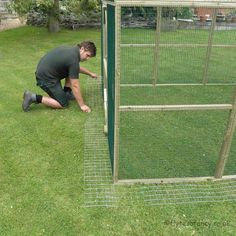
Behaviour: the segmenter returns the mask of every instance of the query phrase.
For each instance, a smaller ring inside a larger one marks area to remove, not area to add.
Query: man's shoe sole
[[[23,96],[23,100],[22,107],[23,111],[25,112],[29,111],[29,108],[32,102],[32,96],[31,98],[32,94],[28,91],[25,91]]]

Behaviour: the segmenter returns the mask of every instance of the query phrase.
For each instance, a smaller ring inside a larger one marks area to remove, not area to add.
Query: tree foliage
[[[35,0],[12,0],[10,7],[12,11],[13,10],[19,14],[17,15],[23,16],[29,12],[33,7],[35,4]]]
[[[25,15],[33,9],[36,9],[41,11],[48,16],[48,27],[50,32],[55,32],[59,31],[59,22],[60,18],[59,16],[60,10],[61,8],[69,12],[71,12],[75,14],[79,14],[90,15],[97,12],[100,12],[100,8],[101,0],[12,0],[12,6],[11,4],[12,9],[18,13],[21,16]]]
[[[67,9],[74,13],[80,14],[81,13],[85,13],[91,11],[100,11],[100,8],[101,0],[63,0],[62,3],[63,4],[67,7]]]
[[[50,32],[58,32],[59,30],[59,12],[60,8],[59,4],[59,0],[12,0],[12,4],[11,5],[12,9],[18,13],[18,15],[22,16],[25,15],[35,8],[39,8],[47,14],[48,18],[48,28]]]

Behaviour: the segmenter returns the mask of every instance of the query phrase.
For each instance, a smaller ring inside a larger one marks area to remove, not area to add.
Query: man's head
[[[95,57],[96,55],[96,47],[94,43],[89,41],[84,41],[77,45],[80,47],[80,59],[81,61],[85,61],[92,57]]]

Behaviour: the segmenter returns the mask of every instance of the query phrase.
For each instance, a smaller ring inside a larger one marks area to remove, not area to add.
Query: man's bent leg
[[[64,107],[56,100],[52,98],[44,96],[38,95],[35,94],[28,91],[25,91],[23,97],[22,109],[26,112],[30,110],[30,106],[33,102],[34,103],[36,104],[41,103],[49,107],[53,108],[57,108],[59,109]]]
[[[43,104],[52,108],[58,108],[56,109],[64,108],[58,101],[50,97],[43,96],[42,99],[42,104]]]
[[[64,91],[63,90],[60,82],[57,82],[57,83],[53,85],[44,83],[39,85],[50,97],[43,96],[42,100],[42,104],[54,108],[63,108],[68,106],[68,100]]]

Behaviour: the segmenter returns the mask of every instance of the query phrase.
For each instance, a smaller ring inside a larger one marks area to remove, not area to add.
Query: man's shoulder
[[[73,55],[77,56],[79,52],[79,48],[75,46],[73,47],[74,46],[69,46],[64,45],[60,46],[56,48],[55,48],[50,52],[55,53],[61,53],[71,55],[75,54]]]
[[[64,51],[68,51],[72,50],[73,47],[64,45],[60,45],[62,46],[59,46],[51,50],[50,52],[57,52],[60,51],[58,52]]]

